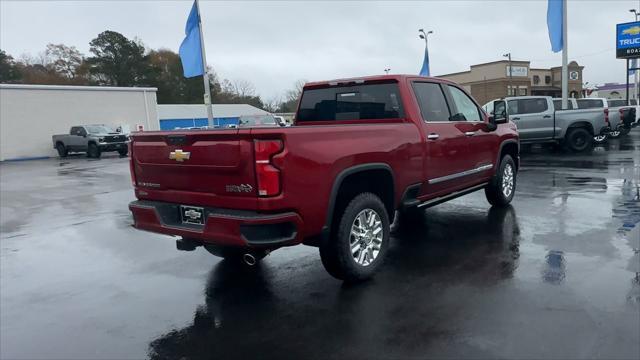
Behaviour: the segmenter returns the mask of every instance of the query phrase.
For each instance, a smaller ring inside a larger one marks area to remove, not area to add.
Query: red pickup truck
[[[201,245],[216,256],[241,259],[251,265],[274,249],[303,243],[319,247],[322,262],[329,273],[340,280],[356,281],[370,277],[381,264],[390,242],[390,225],[396,212],[416,211],[483,188],[490,204],[500,206],[508,204],[514,196],[519,160],[519,142],[516,126],[507,120],[504,101],[495,101],[493,116],[489,117],[466,91],[454,83],[440,79],[405,75],[389,75],[309,83],[305,85],[299,103],[294,126],[135,133],[131,140],[131,174],[137,200],[129,204],[135,228],[182,237],[177,243],[178,249],[190,251]]]

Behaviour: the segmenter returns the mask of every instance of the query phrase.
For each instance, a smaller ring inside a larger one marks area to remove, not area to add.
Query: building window
[[[509,86],[507,86],[507,96],[516,96],[515,91],[515,87]]]
[[[526,96],[527,94],[527,87],[519,87],[518,90],[519,96]]]
[[[540,83],[540,77],[538,75],[534,75],[533,78],[533,83],[536,85]]]
[[[549,75],[545,76],[545,84],[550,84],[551,82],[551,76],[547,76]]]

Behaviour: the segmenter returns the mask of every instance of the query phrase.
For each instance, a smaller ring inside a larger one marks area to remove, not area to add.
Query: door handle
[[[543,116],[544,119],[548,119],[551,118],[551,115],[547,115]]]
[[[518,117],[514,117],[513,116],[512,120],[516,121],[521,119]]]
[[[431,140],[435,140],[439,138],[439,135],[434,133],[432,133],[427,136],[427,139]]]
[[[471,136],[475,135],[475,132],[469,131],[470,132],[465,132],[466,137],[467,136]]]

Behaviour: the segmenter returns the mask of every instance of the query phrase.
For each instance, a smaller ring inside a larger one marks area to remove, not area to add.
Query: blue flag
[[[421,76],[430,76],[429,60],[428,47],[425,47],[425,52],[423,64],[419,74]]]
[[[563,10],[564,0],[548,0],[547,19],[548,31],[552,49],[553,52],[558,52],[562,51],[564,46],[563,31]]]
[[[200,30],[200,18],[195,0],[187,21],[185,31],[186,36],[181,45],[179,51],[183,69],[184,77],[189,78],[199,76],[204,74],[204,68],[202,60],[201,37]]]

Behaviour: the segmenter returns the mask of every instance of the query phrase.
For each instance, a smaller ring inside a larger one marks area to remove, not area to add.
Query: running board
[[[458,197],[463,196],[481,189],[487,186],[488,183],[483,183],[466,189],[451,193],[447,195],[428,200],[419,204],[418,207],[429,207],[434,206],[447,201]]]

